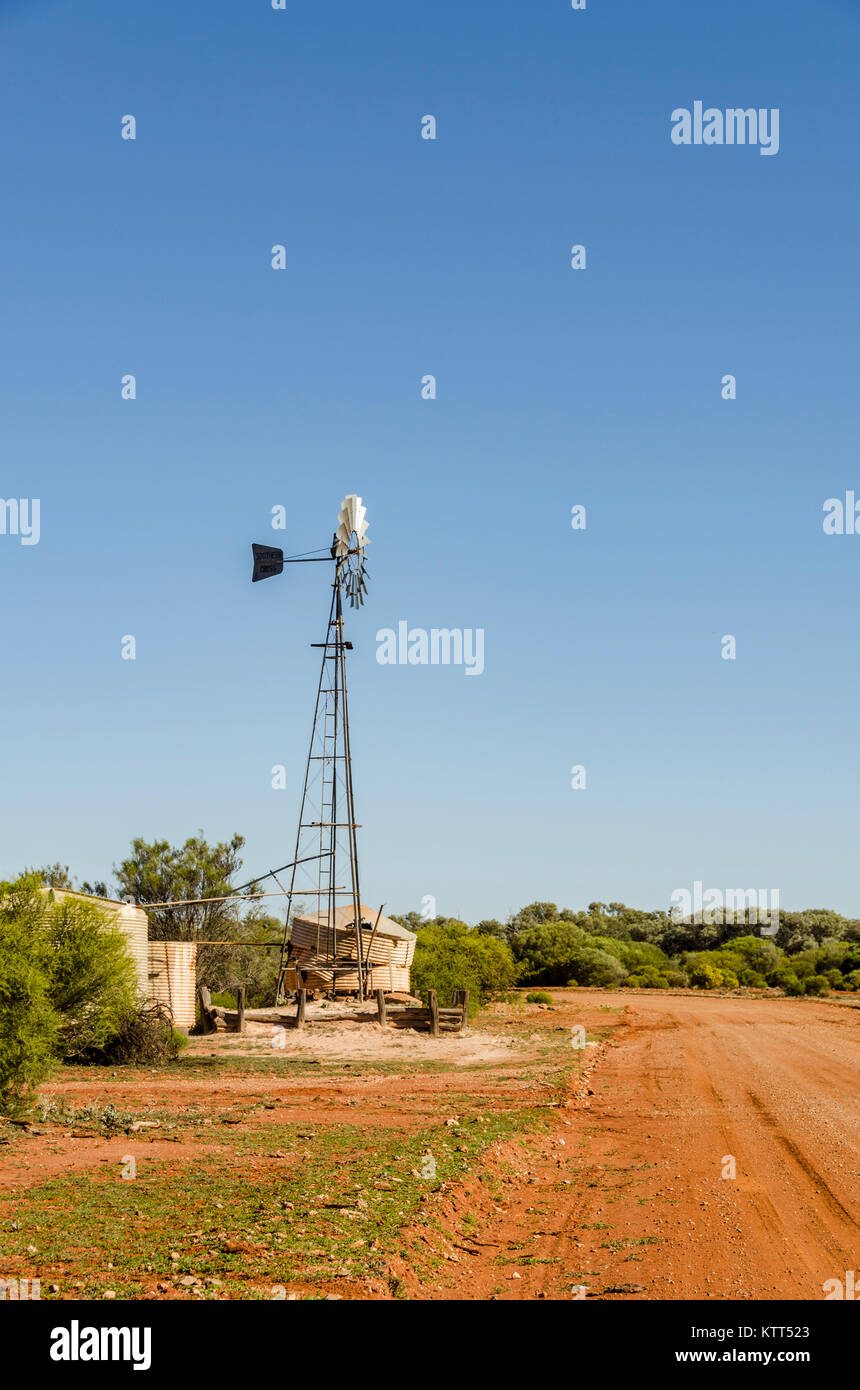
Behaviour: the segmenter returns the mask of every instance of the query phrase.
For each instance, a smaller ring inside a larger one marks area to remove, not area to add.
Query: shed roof
[[[392,919],[382,915],[379,920],[376,934],[396,939],[412,941],[417,940],[416,935]],[[336,930],[340,931],[347,927],[352,926],[354,921],[354,911],[352,903],[335,908],[334,923]],[[329,912],[320,913],[295,913],[295,919],[315,926],[329,927]],[[376,923],[378,910],[362,904],[360,908],[362,923],[369,924],[371,931]],[[364,931],[369,930],[365,924]]]

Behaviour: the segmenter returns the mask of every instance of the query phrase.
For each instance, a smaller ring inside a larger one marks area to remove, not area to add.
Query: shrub
[[[0,1111],[11,1116],[22,1114],[31,1105],[36,1086],[49,1074],[54,1056],[59,1021],[49,998],[49,981],[46,973],[28,952],[30,942],[23,939],[16,925],[0,918]]]
[[[49,904],[45,920],[45,945],[48,955],[51,1001],[59,1018],[57,1046],[63,1058],[70,1060],[103,1046],[118,1033],[123,1019],[133,1012],[136,999],[136,972],[124,934],[96,904],[72,898]]]
[[[461,922],[452,919],[441,923],[429,923],[419,931],[411,973],[412,989],[426,1000],[428,989],[436,988],[440,1005],[450,1005],[453,989],[462,987],[470,991],[470,1012],[474,1012],[488,995],[508,989],[515,983],[517,974],[515,961],[508,944],[492,936],[478,933]]]
[[[767,983],[764,975],[753,969],[745,968],[740,973],[738,978],[740,985],[750,988],[765,988]]]
[[[541,1004],[552,1005],[552,998],[546,991],[531,991],[526,996],[526,1003]]]
[[[579,971],[575,969],[578,952],[592,945],[595,939],[582,929],[568,922],[540,923],[521,931],[513,938],[511,946],[515,959],[520,965],[520,977],[525,984],[563,984]]]
[[[689,964],[688,971],[690,985],[695,988],[706,989],[718,988],[722,982],[722,973],[711,963],[700,958]]]
[[[11,883],[0,883],[0,1103],[5,1111],[22,1110],[30,1104],[35,1087],[45,1078],[56,1058],[81,1057],[94,1048],[103,1047],[117,1032],[121,1020],[135,1007],[135,970],[122,933],[96,904],[72,899],[57,901],[44,891],[38,874],[28,874]]]
[[[616,956],[596,947],[586,947],[579,950],[575,955],[573,963],[577,977],[581,984],[594,987],[611,987],[620,985],[627,977],[628,972],[623,964]]]
[[[764,975],[767,971],[777,967],[781,958],[781,952],[772,940],[764,937],[748,935],[734,938],[729,942],[728,951],[735,959],[734,971],[739,975],[744,967],[758,972]]]
[[[121,1018],[115,1032],[104,1045],[91,1047],[81,1060],[102,1065],[119,1064],[142,1065],[158,1065],[175,1059],[188,1042],[186,1036],[174,1028],[169,1010],[159,1001],[131,1009]]]
[[[815,996],[825,996],[829,994],[830,990],[830,984],[826,976],[821,974],[811,976],[804,981],[804,987],[806,995]]]
[[[635,972],[639,987],[665,989],[669,987],[668,982],[662,973],[654,965],[645,965]],[[626,987],[632,977],[624,982]]]
[[[608,938],[597,938],[594,944],[611,954],[616,955],[628,971],[656,979],[669,964],[668,958],[658,946],[652,943],[637,941],[615,940]]]
[[[804,984],[792,970],[785,969],[779,972],[778,984],[782,988],[786,995],[793,996],[801,996],[804,992]]]
[[[789,965],[798,979],[805,979],[810,978],[816,974],[815,958],[816,952],[793,956]]]

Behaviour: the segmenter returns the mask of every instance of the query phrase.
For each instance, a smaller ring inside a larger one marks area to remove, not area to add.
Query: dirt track
[[[508,1152],[498,1167],[501,1174],[519,1161],[521,1169],[500,1207],[485,1199],[478,1186],[466,1196],[470,1209],[481,1215],[480,1237],[437,1289],[414,1290],[417,1297],[501,1298],[570,1297],[574,1286],[583,1285],[589,1298],[690,1299],[823,1299],[823,1283],[860,1267],[860,1114],[857,1102],[860,1073],[860,1010],[809,1001],[656,995],[600,995],[563,991],[556,996],[566,1022],[576,1022],[577,1012],[592,1026],[598,1002],[624,1011],[588,1083],[592,1091],[558,1112],[558,1123],[529,1156]],[[729,1155],[735,1159],[736,1177],[721,1176]]]

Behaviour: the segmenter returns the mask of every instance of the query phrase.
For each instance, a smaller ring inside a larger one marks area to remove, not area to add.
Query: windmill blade
[[[367,529],[366,513],[366,509],[362,504],[360,498],[356,497],[354,500],[351,519],[352,523],[352,529],[359,537],[363,536]]]
[[[368,525],[366,518],[366,510],[359,495],[350,494],[343,499],[338,517],[338,525],[337,536],[339,544],[348,549],[348,543],[354,532],[360,548],[370,543],[365,539]]]
[[[283,549],[252,543],[253,565],[252,582],[258,582],[266,578],[282,573],[284,565],[284,554]]]

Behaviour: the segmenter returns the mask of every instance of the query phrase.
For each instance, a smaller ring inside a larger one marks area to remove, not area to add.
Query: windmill
[[[310,644],[323,652],[297,829],[294,859],[287,867],[290,871],[287,905],[275,1002],[280,1002],[284,994],[290,927],[295,899],[312,898],[315,902],[315,959],[336,994],[340,978],[356,983],[359,998],[364,1000],[367,969],[362,930],[373,924],[362,922],[351,755],[345,654],[353,648],[344,636],[343,611],[345,598],[354,609],[362,605],[367,593],[366,549],[368,524],[361,498],[351,493],[343,500],[328,554],[310,553],[286,558],[280,548],[253,544],[253,583],[282,573],[285,564],[319,562],[335,565],[325,641]]]

